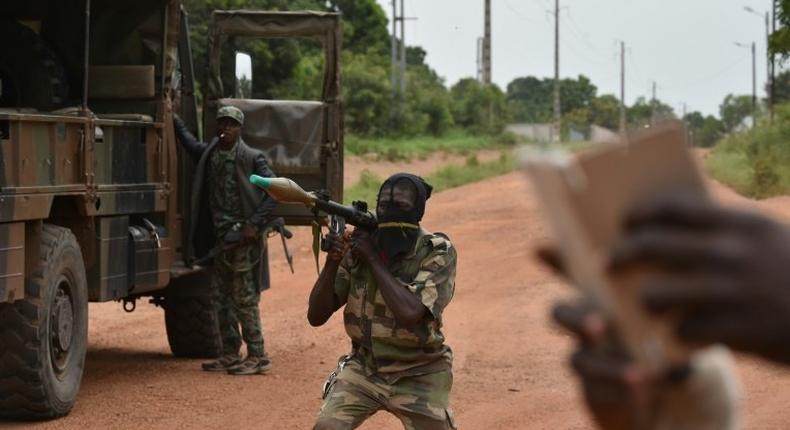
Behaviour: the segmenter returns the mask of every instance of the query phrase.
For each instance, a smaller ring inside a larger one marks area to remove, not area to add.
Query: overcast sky
[[[718,106],[727,93],[752,94],[750,49],[735,46],[734,42],[757,43],[757,74],[758,96],[763,97],[766,79],[765,28],[764,18],[746,12],[743,7],[750,6],[764,14],[772,0],[561,0],[561,57],[560,73],[562,77],[588,76],[599,89],[599,94],[619,94],[619,39],[626,42],[626,99],[630,105],[639,96],[650,97],[652,81],[656,80],[658,97],[680,113],[683,103],[687,103],[689,111],[699,110],[707,114],[718,114]],[[427,52],[427,62],[451,85],[462,78],[476,76],[476,39],[483,35],[484,0],[405,0],[406,17],[417,17],[417,21],[406,21],[406,41],[408,45],[421,45]],[[541,77],[553,76],[553,18],[547,11],[553,10],[554,0],[492,0],[492,59],[493,79],[503,90],[514,77],[530,75]],[[377,0],[391,18],[391,0]]]

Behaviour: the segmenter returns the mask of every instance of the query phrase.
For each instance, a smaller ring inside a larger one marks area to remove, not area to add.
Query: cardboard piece
[[[564,260],[573,283],[584,289],[612,319],[635,360],[653,372],[660,372],[672,364],[683,363],[688,357],[688,347],[675,339],[671,319],[656,317],[645,312],[638,300],[638,283],[648,269],[644,268],[614,279],[606,273],[605,267],[613,246],[618,239],[626,211],[642,201],[673,193],[682,193],[709,200],[703,177],[687,147],[686,130],[680,122],[669,122],[631,136],[628,141],[604,145],[574,156],[553,154],[525,155],[523,159],[525,169],[533,183],[555,234],[556,245]]]

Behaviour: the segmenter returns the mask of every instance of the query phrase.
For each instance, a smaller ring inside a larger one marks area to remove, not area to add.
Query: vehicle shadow
[[[86,359],[85,368],[78,396],[78,403],[82,402],[90,404],[95,399],[101,398],[115,392],[114,387],[124,386],[131,390],[143,388],[147,385],[154,384],[158,385],[166,382],[168,378],[176,378],[180,375],[197,374],[201,373],[198,366],[201,360],[177,358],[168,352],[162,352],[124,348],[89,347]],[[59,428],[58,420],[46,421],[21,421],[5,420],[0,418],[0,429],[44,429]],[[81,414],[75,410],[72,414],[62,420],[70,420]]]

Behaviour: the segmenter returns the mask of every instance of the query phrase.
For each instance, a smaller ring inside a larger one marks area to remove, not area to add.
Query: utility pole
[[[752,60],[752,85],[753,89],[752,100],[752,122],[753,128],[756,124],[757,104],[757,95],[756,60],[756,43],[752,42],[751,46]]]
[[[476,46],[477,50],[476,63],[476,78],[479,82],[483,83],[483,59],[482,57],[483,53],[483,49],[484,37],[478,37]]]
[[[396,0],[391,0],[392,8],[392,25],[391,48],[391,79],[393,95],[393,102],[397,99],[398,87],[398,50],[397,27],[397,17]]]
[[[482,78],[482,83],[489,84],[492,82],[492,53],[491,46],[492,48],[491,17],[491,0],[485,0],[484,23],[484,34],[482,52],[482,61],[483,65]]]
[[[770,19],[769,12],[766,11],[765,15],[766,35],[766,47],[767,73],[768,95],[769,119],[769,123],[773,124],[773,111],[774,107],[773,92],[772,65],[772,57],[770,51]]]
[[[751,45],[735,42],[735,45],[742,48],[750,49],[752,58],[752,127],[756,126],[757,103],[757,99],[756,92],[757,94],[756,73],[756,43],[752,41]]]
[[[619,130],[621,138],[625,139],[627,134],[626,113],[625,88],[625,45],[624,41],[621,41],[621,81],[620,114],[620,119]]]
[[[764,15],[766,44],[766,68],[767,78],[766,82],[767,102],[770,114],[769,115],[769,122],[772,123],[773,111],[773,93],[772,89],[773,85],[773,75],[772,71],[773,65],[773,61],[770,49],[770,35],[771,31],[770,20],[770,14],[767,10]],[[752,14],[762,18],[763,15],[751,7],[745,5],[744,10]]]
[[[770,119],[771,123],[773,123],[775,111],[774,110],[774,104],[776,100],[775,85],[775,67],[775,55],[772,53],[770,53],[771,72],[770,85]],[[771,32],[774,33],[776,32],[776,10],[777,0],[772,0],[772,28]]]
[[[404,4],[405,0],[400,0],[400,16],[401,38],[400,78],[400,85],[401,97],[405,97],[407,79],[406,72],[406,52],[405,29],[405,21]]]
[[[561,127],[561,113],[560,92],[559,69],[560,50],[559,41],[559,0],[555,0],[555,65],[554,88],[554,122],[552,130],[552,140],[556,142],[560,141]]]
[[[657,85],[656,81],[652,81],[652,87],[651,110],[651,126],[654,126],[656,122],[656,115],[657,97],[656,92],[657,94]]]

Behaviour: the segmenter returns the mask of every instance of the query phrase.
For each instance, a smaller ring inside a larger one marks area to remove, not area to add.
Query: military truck
[[[188,235],[193,218],[189,212],[193,165],[174,138],[172,119],[175,109],[194,132],[198,132],[198,112],[187,15],[180,0],[6,0],[0,3],[0,340],[0,419],[46,419],[67,415],[74,405],[84,368],[87,346],[88,302],[120,301],[128,311],[143,297],[162,307],[171,351],[178,357],[215,357],[221,347],[209,290],[210,271],[192,263],[198,255],[191,255]],[[327,189],[335,200],[341,200],[343,140],[339,56],[342,32],[337,13],[300,12],[215,11],[209,28],[208,83],[202,92],[204,137],[213,137],[214,114],[221,105],[236,105],[246,113],[245,142],[268,153],[274,172],[293,178],[306,189]],[[270,39],[295,38],[315,41],[324,58],[322,85],[315,100],[282,101],[236,97],[239,92],[227,85],[236,65],[224,60],[237,37]],[[308,224],[315,216],[301,207],[280,207],[277,211],[289,225]]]

